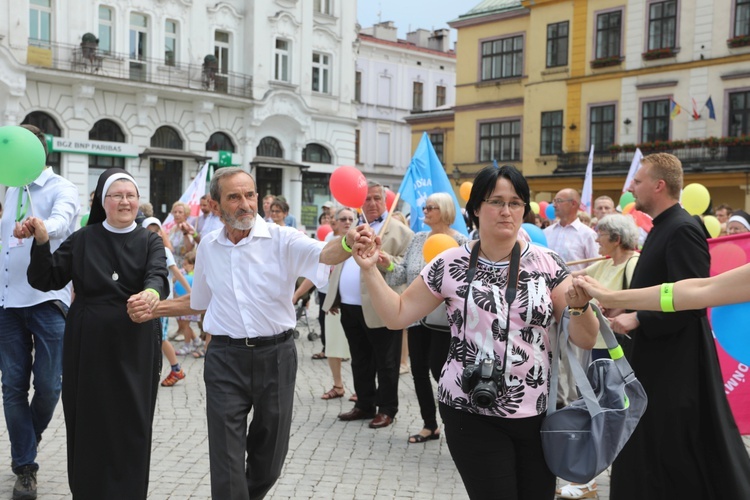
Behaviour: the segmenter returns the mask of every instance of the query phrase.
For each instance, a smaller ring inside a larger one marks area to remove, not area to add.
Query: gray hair
[[[382,190],[381,191],[384,201],[386,194],[385,187],[381,184],[377,182],[373,181],[368,181],[367,185],[368,191],[373,188],[378,187]]]
[[[597,227],[597,231],[601,231],[608,232],[610,236],[610,242],[615,242],[619,238],[621,247],[627,250],[635,250],[637,247],[639,234],[637,225],[632,217],[628,215],[616,214],[608,214],[599,221]]]
[[[442,222],[449,226],[454,223],[456,215],[455,206],[453,199],[448,193],[439,192],[431,194],[427,199],[426,202],[432,201],[439,207]]]
[[[239,167],[226,167],[217,170],[212,177],[210,184],[209,192],[212,199],[220,203],[221,201],[221,190],[219,182],[222,178],[229,177],[242,173],[248,175],[253,181],[254,186],[255,184],[254,178],[251,174]]]

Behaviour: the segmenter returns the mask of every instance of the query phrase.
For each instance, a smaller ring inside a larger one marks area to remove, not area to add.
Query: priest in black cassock
[[[67,434],[69,484],[74,499],[138,500],[147,497],[153,419],[161,365],[160,336],[152,321],[140,324],[132,322],[127,313],[127,299],[137,295],[154,308],[168,291],[168,274],[163,244],[160,237],[135,223],[139,202],[138,188],[134,179],[123,169],[111,168],[99,177],[88,225],[73,234],[51,255],[45,227],[39,219],[31,218],[24,224],[35,238],[27,275],[31,286],[44,291],[61,288],[72,280],[75,296],[67,318],[64,341],[62,397]]]
[[[648,407],[638,426],[612,467],[610,499],[615,500],[661,500],[675,498],[728,499],[750,499],[750,462],[726,398],[717,353],[705,309],[669,313],[641,311],[624,313],[612,320],[613,329],[619,333],[629,333],[633,340],[631,365],[649,397]],[[705,235],[698,223],[678,203],[682,187],[682,169],[680,160],[668,153],[645,156],[630,188],[636,200],[636,208],[652,216],[654,225],[645,243],[632,280],[631,288],[640,288],[709,275],[710,257]]]

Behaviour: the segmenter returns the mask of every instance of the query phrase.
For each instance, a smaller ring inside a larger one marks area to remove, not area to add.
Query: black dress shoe
[[[373,418],[375,416],[374,412],[367,412],[356,407],[353,408],[353,409],[347,412],[339,414],[338,418],[343,421],[349,421],[367,419]]]
[[[372,421],[370,422],[369,427],[375,429],[383,428],[388,426],[392,424],[393,418],[386,414],[382,413],[378,413]]]

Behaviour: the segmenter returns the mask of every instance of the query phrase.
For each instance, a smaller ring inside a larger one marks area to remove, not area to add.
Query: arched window
[[[235,147],[231,139],[227,134],[220,132],[215,132],[211,136],[206,144],[206,151],[226,151],[235,152]]]
[[[53,117],[46,113],[40,111],[36,111],[28,114],[23,120],[22,124],[37,126],[43,133],[56,137],[61,137],[61,130]],[[60,153],[48,152],[47,161],[47,165],[52,167],[55,173],[60,174],[61,157]]]
[[[168,126],[162,126],[157,129],[151,139],[151,147],[156,147],[161,148],[183,150],[183,141],[176,130]]]
[[[302,157],[303,155],[303,161],[318,163],[332,164],[331,157],[330,153],[327,148],[319,144],[315,143],[311,143],[306,146],[303,150]]]
[[[279,141],[272,137],[264,137],[260,142],[256,150],[256,155],[261,156],[280,158],[283,158],[283,151],[279,142]]]
[[[114,121],[107,119],[102,119],[97,121],[89,132],[89,139],[99,141],[125,143],[125,135],[119,125]],[[88,155],[89,167],[89,189],[93,190],[97,184],[99,175],[106,169],[114,167],[125,168],[125,158],[121,157],[110,156]]]

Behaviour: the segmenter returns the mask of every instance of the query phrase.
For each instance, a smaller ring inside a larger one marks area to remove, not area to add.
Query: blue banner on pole
[[[431,194],[441,192],[448,193],[453,199],[456,211],[456,218],[451,227],[464,235],[468,235],[468,231],[457,199],[448,177],[426,133],[424,133],[414,154],[400,187],[400,198],[411,205],[411,219],[410,224],[413,231],[417,232],[430,230],[429,226],[424,224],[423,208],[427,199]]]

